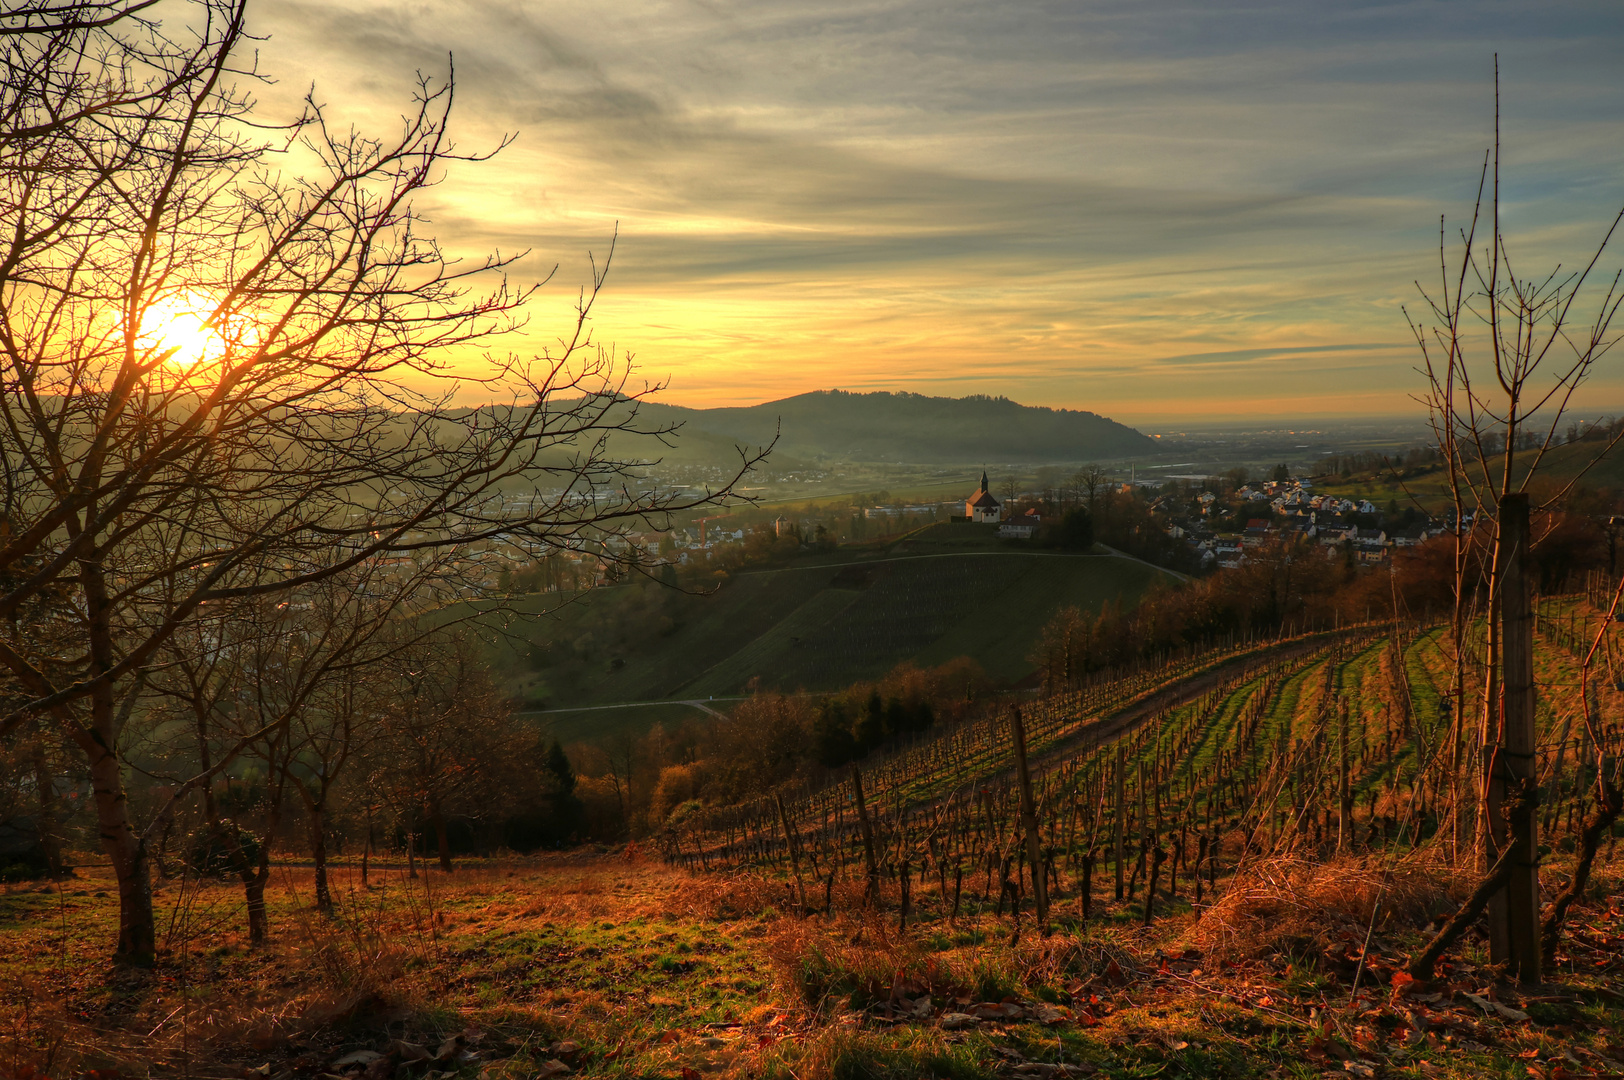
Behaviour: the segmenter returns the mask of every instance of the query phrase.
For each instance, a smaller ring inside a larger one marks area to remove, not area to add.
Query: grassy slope
[[[1440,467],[1398,481],[1389,474],[1346,478],[1326,477],[1315,480],[1315,491],[1350,498],[1367,498],[1382,508],[1396,500],[1401,507],[1411,505],[1411,498],[1429,512],[1440,513],[1452,504],[1447,473]],[[1580,485],[1594,489],[1624,490],[1624,451],[1616,451],[1597,460],[1596,456],[1605,444],[1593,441],[1552,448],[1540,462],[1536,486],[1543,490],[1577,479]],[[1537,457],[1532,451],[1517,454],[1516,474],[1520,482]],[[1493,456],[1487,489],[1498,486],[1504,459]],[[1481,468],[1473,465],[1469,476],[1481,485],[1484,479]],[[1463,495],[1470,503],[1470,494],[1463,488]]]
[[[884,552],[841,552],[837,559],[806,560],[781,568],[740,573],[711,596],[680,596],[643,586],[599,590],[580,604],[542,615],[557,602],[537,596],[525,601],[532,613],[509,627],[511,638],[500,647],[516,694],[536,707],[569,708],[625,702],[732,696],[744,692],[752,679],[783,690],[827,690],[883,675],[902,661],[933,665],[963,655],[974,657],[994,679],[1013,682],[1030,673],[1028,657],[1048,618],[1066,603],[1096,611],[1110,601],[1131,605],[1164,574],[1147,565],[1118,557],[1041,552],[995,541],[987,528],[939,524]],[[553,714],[561,737],[580,737],[605,728],[644,727],[653,719],[640,710]],[[591,633],[596,643],[591,661],[533,671],[527,657],[531,641],[576,642]],[[668,616],[670,632],[619,642],[600,628],[611,613],[618,625],[635,627]]]
[[[166,882],[157,899],[167,947],[155,971],[121,970],[107,960],[117,906],[101,868],[86,868],[61,890],[0,891],[0,980],[0,1073],[72,1076],[97,1067],[122,1075],[363,1079],[362,1068],[335,1063],[354,1050],[398,1051],[397,1037],[432,1052],[461,1032],[467,1057],[442,1065],[399,1065],[395,1077],[518,1080],[550,1074],[546,1062],[562,1057],[575,1075],[621,1080],[695,1075],[806,1080],[952,1078],[963,1080],[1062,1075],[1024,1062],[1065,1063],[1094,1080],[1289,1080],[1352,1076],[1412,1080],[1556,1079],[1614,1073],[1621,1016],[1609,984],[1620,970],[1616,947],[1589,948],[1553,975],[1566,985],[1526,999],[1502,988],[1495,996],[1532,1015],[1509,1023],[1457,993],[1493,994],[1481,950],[1471,945],[1429,996],[1407,998],[1385,984],[1390,966],[1421,937],[1383,926],[1355,1002],[1346,965],[1286,954],[1230,960],[1184,949],[1203,929],[1186,899],[1163,900],[1154,927],[1139,929],[1136,905],[1112,903],[1107,882],[1096,881],[1094,919],[1078,920],[1074,902],[1057,905],[1056,933],[1010,943],[1009,927],[969,879],[959,919],[923,882],[906,934],[883,914],[804,919],[785,909],[786,889],[748,877],[680,874],[643,861],[575,855],[472,866],[407,881],[399,865],[374,865],[371,889],[359,887],[353,863],[335,867],[339,919],[321,919],[310,905],[309,871],[281,867],[268,891],[273,940],[258,951],[245,944],[240,886]],[[1060,1004],[1051,1027],[1028,1018],[946,1030],[943,1015],[999,999]],[[863,1010],[899,985],[927,1013],[900,1023]],[[1618,910],[1593,900],[1580,914],[1596,941],[1617,940]],[[861,883],[849,880],[836,891],[839,908],[857,909]]]

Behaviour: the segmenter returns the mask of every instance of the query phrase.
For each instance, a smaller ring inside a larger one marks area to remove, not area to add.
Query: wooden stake
[[[1019,709],[1011,710],[1011,723],[1020,789],[1020,805],[1027,857],[1030,868],[1040,932],[1047,932],[1048,899],[1047,888],[1027,754],[1025,727]]]
[[[1529,498],[1525,492],[1504,495],[1499,502],[1499,541],[1495,550],[1499,584],[1502,647],[1501,710],[1499,737],[1488,749],[1488,828],[1491,858],[1508,849],[1514,852],[1504,888],[1490,905],[1491,959],[1507,961],[1512,973],[1524,984],[1540,983],[1537,824],[1534,802],[1537,787],[1536,766],[1535,694],[1526,556],[1529,540]]]
[[[879,892],[879,874],[875,854],[872,828],[866,807],[859,768],[853,764],[852,779],[864,850],[867,876],[865,895],[866,902],[872,904],[877,900]]]

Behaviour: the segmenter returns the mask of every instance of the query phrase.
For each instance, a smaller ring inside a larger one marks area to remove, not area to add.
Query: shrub
[[[253,866],[258,862],[260,846],[258,838],[229,819],[223,819],[216,825],[206,826],[194,832],[188,840],[185,850],[186,867],[195,874],[206,877],[226,877],[234,875],[244,868]],[[230,839],[234,834],[237,850],[233,851]]]

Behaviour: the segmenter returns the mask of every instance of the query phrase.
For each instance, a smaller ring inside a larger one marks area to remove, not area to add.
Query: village
[[[983,471],[978,486],[958,499],[932,501],[891,501],[887,493],[786,504],[741,504],[673,522],[670,530],[638,530],[541,552],[517,535],[501,534],[458,553],[462,563],[455,594],[464,598],[520,592],[573,592],[625,581],[628,561],[669,583],[676,573],[740,566],[768,555],[894,541],[937,522],[981,526],[988,538],[1014,545],[1044,543],[1044,524],[1055,526],[1068,511],[1082,509],[1102,527],[1116,517],[1154,523],[1170,543],[1161,546],[1170,568],[1193,573],[1239,567],[1265,547],[1310,550],[1325,558],[1350,558],[1361,563],[1385,563],[1395,549],[1414,546],[1450,529],[1450,522],[1415,509],[1316,491],[1314,478],[1283,475],[1264,480],[1239,480],[1233,475],[1206,478],[1096,479],[1093,492],[1075,482],[1043,484],[1006,475],[996,486]],[[1111,543],[1109,529],[1099,529],[1101,541]]]

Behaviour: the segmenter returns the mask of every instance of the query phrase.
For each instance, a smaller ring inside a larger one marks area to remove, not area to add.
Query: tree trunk
[[[42,735],[37,731],[32,757],[38,801],[39,833],[41,846],[46,859],[48,872],[52,878],[61,879],[64,875],[60,841],[56,831],[58,827],[55,783],[46,759]]]
[[[268,865],[262,861],[260,866],[244,877],[245,895],[247,904],[250,944],[252,948],[264,947],[268,938],[268,919],[264,898],[264,892],[270,876]]]
[[[437,810],[433,817],[433,821],[436,837],[439,861],[442,871],[449,873],[453,870],[447,826],[444,815]]]
[[[314,872],[315,900],[318,910],[330,916],[334,910],[328,882],[324,808],[320,803],[311,803],[307,807]]]
[[[1499,542],[1495,552],[1502,630],[1502,669],[1499,730],[1488,747],[1487,826],[1491,855],[1515,849],[1503,891],[1490,899],[1491,960],[1508,963],[1512,973],[1524,984],[1539,984],[1541,961],[1537,866],[1535,686],[1533,680],[1531,619],[1525,570],[1529,533],[1529,496],[1515,493],[1500,498]]]
[[[119,932],[114,958],[121,962],[145,966],[152,964],[156,957],[156,934],[151,892],[150,869],[145,848],[129,822],[127,796],[123,788],[118,758],[97,739],[92,751],[90,773],[102,847],[108,854],[117,883],[120,901]]]
[[[112,685],[100,682],[89,695],[90,721],[88,728],[73,725],[71,732],[90,760],[90,775],[97,812],[99,837],[112,865],[120,896],[120,924],[114,960],[147,967],[156,960],[156,931],[152,904],[150,870],[145,845],[132,826],[117,750],[120,722]],[[91,675],[101,675],[117,663],[109,612],[111,607],[98,551],[91,549],[80,563],[80,575],[87,617]]]

